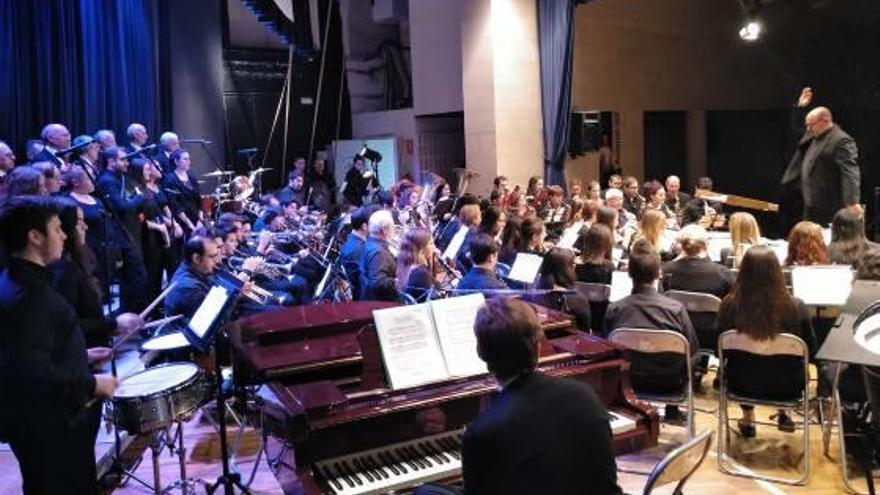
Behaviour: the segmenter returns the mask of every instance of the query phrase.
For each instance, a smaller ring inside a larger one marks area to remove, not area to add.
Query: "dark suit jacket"
[[[400,300],[396,283],[396,260],[389,250],[386,242],[371,236],[367,240],[364,246],[360,267],[361,273],[361,300],[380,300],[395,301]]]
[[[166,155],[163,149],[157,148],[153,158],[159,165],[165,175],[169,174],[174,172],[174,165],[169,156]]]
[[[59,157],[56,156],[53,152],[46,148],[43,148],[34,158],[30,163],[35,163],[44,161],[52,163],[58,166],[63,165],[63,160]]]
[[[460,281],[457,287],[460,290],[504,290],[509,288],[495,273],[478,266],[473,266]]]
[[[674,213],[678,214],[692,198],[689,194],[680,191],[677,193],[677,197],[673,196],[667,196],[665,203]]]
[[[565,494],[583,494],[608,495],[621,493],[616,476],[616,467],[607,412],[593,391],[586,385],[565,379],[556,379],[533,372],[520,377],[506,387],[484,412],[467,429],[464,437],[462,457],[465,494],[471,495]]]
[[[723,299],[732,288],[735,280],[732,272],[723,266],[710,260],[709,258],[687,257],[665,263],[662,268],[663,278],[662,276],[663,287],[667,290],[678,290],[711,294]]]
[[[845,206],[860,202],[860,171],[857,163],[858,149],[854,140],[838,126],[834,126],[821,136],[815,139],[819,148],[813,160],[809,160],[808,151],[815,138],[806,133],[801,137],[794,154],[782,178],[782,185],[788,189],[799,189],[803,199],[805,215],[807,219],[825,226],[831,221],[835,212]]]
[[[352,287],[352,295],[355,300],[359,300],[361,296],[361,281],[360,262],[363,256],[363,251],[366,240],[354,234],[350,234],[340,250],[339,261],[344,268],[347,276]]]

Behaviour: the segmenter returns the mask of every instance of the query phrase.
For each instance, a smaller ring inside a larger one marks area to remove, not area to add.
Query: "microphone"
[[[179,143],[184,144],[201,144],[205,145],[212,144],[212,141],[203,139],[181,139],[180,138]]]
[[[126,159],[130,159],[136,156],[141,155],[146,152],[153,149],[158,145],[154,143],[148,146],[143,147],[140,149],[127,154],[123,157]]]
[[[78,145],[72,146],[65,149],[54,152],[55,156],[59,157],[86,147],[96,141],[87,141],[89,142],[84,142]]]
[[[252,155],[257,153],[258,152],[258,148],[254,147],[255,148],[250,148],[242,149],[238,150],[237,153],[243,155]]]

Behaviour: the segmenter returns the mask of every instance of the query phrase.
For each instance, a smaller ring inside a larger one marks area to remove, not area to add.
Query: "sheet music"
[[[766,246],[770,248],[774,253],[777,257],[781,265],[784,265],[788,252],[788,245],[787,241],[783,240],[765,240]]]
[[[462,226],[456,233],[443,253],[442,258],[446,260],[454,260],[456,257],[463,243],[468,232],[468,226]]]
[[[824,265],[822,266],[815,266],[793,267],[792,272],[792,279],[793,295],[808,305],[819,306],[843,306],[848,298],[852,288],[853,273],[850,265]]]
[[[612,273],[611,292],[609,298],[609,302],[615,302],[631,294],[633,286],[632,280],[629,276],[627,272],[619,271],[613,271]]]
[[[215,285],[211,289],[189,322],[189,327],[192,331],[199,339],[203,339],[229,298],[229,294],[225,288]]]
[[[449,374],[453,376],[469,376],[483,374],[488,372],[485,362],[477,355],[474,328],[477,312],[483,306],[485,299],[484,294],[478,293],[459,297],[433,300],[430,304],[437,330],[439,340]]]
[[[449,374],[439,344],[429,304],[420,304],[376,310],[372,312],[387,374],[392,388],[397,389],[413,387],[448,378]]]
[[[615,267],[619,265],[624,255],[624,250],[621,248],[616,246],[612,248],[612,261]]]
[[[579,236],[580,231],[586,222],[579,221],[564,230],[563,234],[557,243],[557,247],[572,249]]]
[[[677,238],[679,233],[677,230],[667,229],[663,233],[664,239],[664,244],[663,246],[665,251],[672,251],[677,243]]]
[[[507,278],[520,282],[528,284],[534,283],[543,262],[543,257],[535,254],[521,252],[517,254]]]

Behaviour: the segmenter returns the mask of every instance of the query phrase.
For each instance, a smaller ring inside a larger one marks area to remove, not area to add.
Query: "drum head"
[[[174,332],[169,334],[160,336],[149,340],[142,344],[141,348],[143,352],[156,351],[164,351],[189,347],[190,344],[185,337],[182,332]]]
[[[145,397],[174,388],[189,381],[199,374],[200,370],[196,365],[189,363],[176,363],[157,366],[137,373],[121,381],[115,393],[115,398]]]

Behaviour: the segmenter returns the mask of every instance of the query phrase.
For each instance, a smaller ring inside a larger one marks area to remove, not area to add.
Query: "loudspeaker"
[[[572,112],[568,146],[569,153],[574,156],[598,150],[602,144],[603,127],[600,118],[600,112]]]

